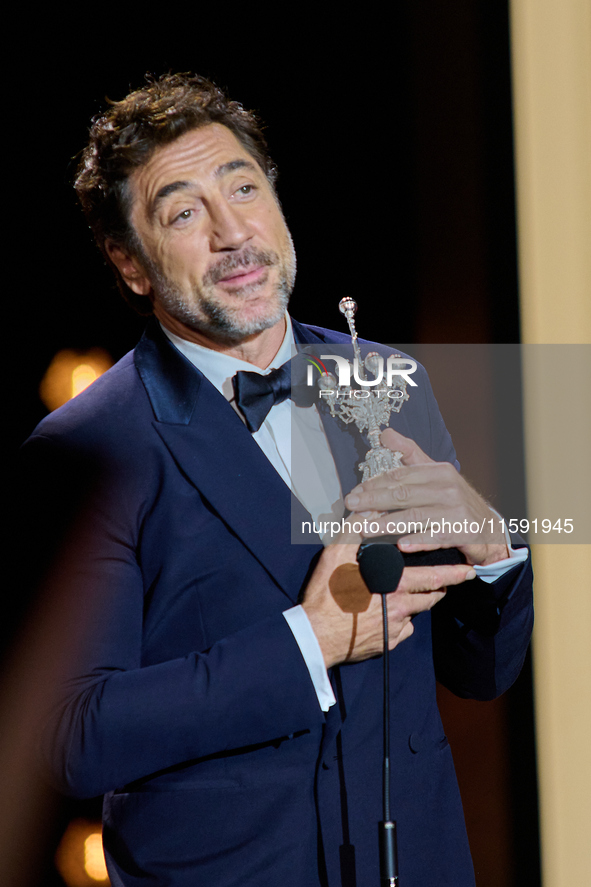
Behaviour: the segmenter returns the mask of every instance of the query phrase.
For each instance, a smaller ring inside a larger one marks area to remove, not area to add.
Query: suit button
[[[413,753],[417,753],[421,751],[425,748],[425,739],[418,733],[414,733],[409,736],[409,747]]]

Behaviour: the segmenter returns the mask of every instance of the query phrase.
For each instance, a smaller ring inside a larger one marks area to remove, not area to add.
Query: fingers
[[[431,462],[413,466],[403,466],[384,473],[353,488],[346,498],[345,503],[350,510],[356,512],[373,510],[381,512],[426,508],[438,515],[442,509],[455,508],[463,502],[462,493],[463,480],[454,467],[448,463]]]
[[[407,552],[458,547],[470,564],[483,564],[494,563],[509,556],[501,521],[484,500],[450,463],[437,463],[429,460],[415,443],[388,428],[381,437],[390,445],[406,449],[406,464],[367,481],[354,488],[345,499],[346,506],[358,516],[371,515],[371,522],[364,521],[362,530],[364,537],[398,536],[400,549]]]
[[[410,637],[415,630],[411,619],[415,616],[431,609],[445,597],[446,588],[440,588],[435,591],[416,593],[401,592],[400,589],[387,595],[388,624],[389,634],[389,649],[394,649],[397,645]]]
[[[409,619],[400,631],[397,638],[389,638],[389,649],[394,649],[398,644],[411,637],[414,631],[414,626],[411,620]]]
[[[406,626],[406,622],[419,613],[430,610],[445,597],[447,586],[460,584],[477,576],[474,569],[467,565],[443,565],[439,567],[410,567],[404,569],[398,588],[387,595],[388,603],[388,617],[389,627],[396,632],[399,640],[403,639],[401,628]]]
[[[404,553],[426,552],[438,550],[444,547],[440,541],[428,543],[420,540],[416,541],[417,537],[413,536],[407,536],[404,540],[400,540],[396,543],[400,550]]]
[[[356,560],[357,543],[328,546],[322,554],[307,586],[302,604],[317,638],[327,667],[343,662],[358,661],[378,654],[382,651],[381,604],[378,595],[371,595],[362,580]],[[473,578],[476,574],[473,568],[465,564],[405,568],[398,587],[388,595],[388,620],[392,648],[412,634],[411,617],[430,609],[445,596],[445,588]]]
[[[430,610],[445,597],[446,593],[445,589],[439,589],[438,591],[419,594],[413,594],[401,595],[396,592],[392,594],[399,596],[391,599],[388,595],[388,618],[389,628],[398,634],[401,626],[418,614]]]
[[[412,465],[425,464],[432,461],[412,439],[408,438],[391,428],[387,428],[382,433],[380,438],[382,445],[393,451],[397,451],[402,452],[404,465]]]
[[[476,578],[476,572],[473,567],[467,564],[460,564],[456,565],[446,565],[411,567],[404,568],[397,592],[406,592],[412,594],[435,591],[451,585],[458,585]]]

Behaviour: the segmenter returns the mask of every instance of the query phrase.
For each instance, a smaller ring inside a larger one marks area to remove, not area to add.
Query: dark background
[[[515,237],[508,12],[506,2],[405,0],[386,13],[329,6],[265,7],[226,6],[214,14],[187,4],[163,5],[161,10],[101,8],[32,17],[18,12],[18,26],[6,42],[4,99],[9,111],[5,189],[9,236],[4,241],[5,257],[15,271],[5,295],[6,341],[19,400],[8,432],[17,446],[47,412],[37,396],[38,383],[56,351],[102,346],[117,360],[136,343],[145,322],[123,303],[86,227],[70,184],[91,117],[105,107],[105,96],[116,100],[141,83],[146,72],[192,70],[210,77],[267,121],[270,152],[279,168],[278,190],[298,254],[298,278],[291,311],[298,320],[345,330],[337,305],[345,294],[357,299],[359,335],[385,342],[519,342],[519,323]],[[490,705],[458,701],[441,692],[442,713],[456,758],[480,887],[538,887],[539,875],[530,663],[507,697]],[[54,824],[30,886],[62,884],[49,862],[68,818],[96,814],[97,803],[77,804],[57,799]],[[8,623],[7,635],[15,632],[28,603],[23,600]]]

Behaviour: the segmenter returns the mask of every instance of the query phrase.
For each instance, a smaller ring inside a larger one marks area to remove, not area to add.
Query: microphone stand
[[[378,825],[381,882],[388,887],[399,887],[398,872],[397,841],[396,822],[391,820],[390,805],[390,729],[389,706],[389,652],[387,606],[387,596],[383,593],[382,600],[383,634],[384,642],[383,665],[383,741],[384,745],[383,758],[383,820]]]
[[[380,880],[382,887],[399,887],[396,822],[391,819],[390,800],[390,728],[389,705],[389,652],[387,602],[387,595],[398,587],[404,566],[403,556],[395,545],[368,542],[360,545],[357,556],[361,575],[370,592],[382,595],[383,642],[383,752],[382,785],[383,795],[383,820],[378,823],[378,830],[380,861]]]

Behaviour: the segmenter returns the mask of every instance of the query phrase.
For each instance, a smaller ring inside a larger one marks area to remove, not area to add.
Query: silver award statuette
[[[339,309],[347,320],[351,335],[354,357],[352,362],[346,361],[349,365],[349,378],[353,378],[359,384],[359,388],[339,384],[332,373],[323,373],[317,384],[326,394],[325,399],[332,415],[346,424],[354,422],[361,433],[367,430],[371,446],[364,461],[358,465],[363,481],[402,465],[402,453],[388,449],[380,444],[381,430],[389,425],[391,412],[399,412],[403,402],[409,399],[406,380],[403,376],[393,375],[388,379],[384,369],[384,358],[376,352],[371,352],[363,359],[358,343],[354,320],[358,305],[353,299],[345,297],[339,302]],[[401,356],[392,354],[393,359]]]

